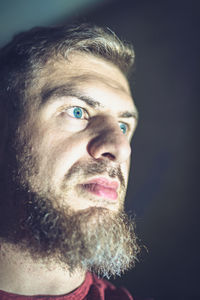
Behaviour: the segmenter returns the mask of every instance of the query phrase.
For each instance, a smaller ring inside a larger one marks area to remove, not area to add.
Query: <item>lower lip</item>
[[[105,186],[99,184],[93,183],[89,183],[91,184],[84,184],[84,188],[86,189],[93,194],[98,196],[101,197],[106,198],[112,200],[116,200],[118,196],[118,195],[115,189],[109,188]]]

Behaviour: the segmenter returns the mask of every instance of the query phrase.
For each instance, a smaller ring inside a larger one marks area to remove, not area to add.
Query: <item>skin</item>
[[[23,141],[24,137],[29,137],[32,152],[37,158],[37,176],[30,175],[27,179],[29,187],[39,195],[53,195],[55,201],[53,205],[60,208],[67,206],[74,211],[85,210],[93,206],[106,208],[113,213],[123,209],[125,195],[128,179],[131,149],[130,142],[137,124],[137,110],[134,104],[126,78],[116,66],[102,59],[86,54],[75,53],[70,55],[69,60],[51,60],[42,70],[28,91],[27,96],[34,99],[40,99],[40,106],[38,101],[29,108],[25,117],[21,122],[19,140]],[[55,295],[68,293],[81,285],[85,277],[85,271],[77,270],[71,275],[67,269],[62,268],[57,264],[47,265],[45,261],[34,262],[29,255],[21,252],[7,244],[2,243],[0,261],[0,289],[11,292],[28,295],[45,294]],[[121,175],[111,178],[107,172],[90,176],[86,176],[82,173],[78,176],[70,178],[70,184],[66,190],[63,186],[66,174],[75,166],[81,164],[85,165],[101,161],[105,162],[109,168],[120,169]],[[101,177],[118,183],[117,199],[113,200],[94,194],[83,185],[89,181]],[[74,116],[74,106],[82,109],[83,116],[79,118]],[[126,124],[127,130],[125,135],[121,129],[122,124]],[[64,87],[71,91],[69,94]],[[86,103],[83,99],[87,99]]]

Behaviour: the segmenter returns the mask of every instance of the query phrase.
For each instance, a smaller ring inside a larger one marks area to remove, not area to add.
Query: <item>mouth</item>
[[[102,178],[96,178],[91,180],[87,182],[82,185],[84,189],[93,194],[99,197],[104,198],[111,200],[115,200],[119,197],[118,196],[117,190],[119,185],[117,181],[109,181],[108,179],[104,178],[100,177]]]

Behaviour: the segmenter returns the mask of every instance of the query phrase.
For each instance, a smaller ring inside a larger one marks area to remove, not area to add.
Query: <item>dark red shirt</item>
[[[34,296],[26,296],[14,294],[2,291],[0,291],[0,300],[134,300],[128,291],[124,288],[118,288],[106,280],[100,279],[95,275],[88,272],[86,275],[85,281],[83,283],[79,288],[72,292],[72,293],[60,296],[50,296],[46,295],[44,296],[40,295]]]

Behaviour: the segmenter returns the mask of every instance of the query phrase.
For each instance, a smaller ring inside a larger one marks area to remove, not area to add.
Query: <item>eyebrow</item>
[[[59,86],[53,87],[51,88],[47,87],[42,90],[41,97],[41,103],[42,105],[54,99],[61,97],[74,97],[84,102],[89,106],[93,108],[98,109],[104,108],[104,105],[103,105],[98,101],[87,95],[83,95],[83,93],[79,91],[77,86],[73,83],[69,82],[69,83]],[[122,118],[133,118],[137,120],[138,122],[138,112],[136,107],[134,111],[126,111],[120,112],[118,116]]]

